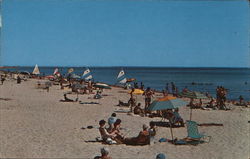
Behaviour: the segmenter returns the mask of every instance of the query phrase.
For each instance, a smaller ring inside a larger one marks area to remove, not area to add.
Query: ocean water
[[[113,84],[117,83],[116,78],[120,70],[123,69],[127,78],[136,78],[139,86],[141,81],[146,87],[150,87],[160,91],[166,88],[166,83],[174,82],[180,92],[185,86],[190,90],[196,91],[207,92],[215,97],[216,92],[215,90],[217,86],[223,86],[229,90],[227,97],[228,99],[237,100],[241,94],[245,98],[243,99],[250,101],[250,68],[171,68],[149,67],[89,67],[93,76],[95,81],[104,82],[109,84]],[[53,74],[55,67],[39,67],[41,73],[48,75]],[[14,69],[7,69],[10,71],[27,71],[32,72],[34,67],[18,67]],[[75,73],[81,75],[86,68],[84,67],[73,67]],[[66,74],[69,67],[58,67],[61,73]],[[191,83],[197,83],[194,85]]]

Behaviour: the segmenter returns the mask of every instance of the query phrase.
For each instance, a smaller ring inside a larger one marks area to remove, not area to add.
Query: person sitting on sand
[[[136,114],[140,115],[144,114],[144,110],[140,107],[141,105],[141,103],[138,103],[137,107],[136,105],[134,109],[134,114]]]
[[[105,127],[106,122],[105,120],[101,120],[100,122],[99,120],[99,124],[100,128],[99,126],[99,131],[104,142],[109,143],[107,144],[112,144],[116,143],[114,140],[114,139],[116,136],[116,134],[114,133],[108,133]]]
[[[187,106],[191,107],[191,108],[195,106],[194,104],[194,100],[195,99],[191,98],[189,104]]]
[[[184,126],[184,121],[182,117],[181,117],[179,113],[179,109],[177,108],[176,108],[173,113],[173,122],[174,124],[179,123],[182,125],[180,126]]]
[[[114,127],[111,132],[111,133],[116,135],[114,139],[117,143],[122,144],[124,139],[123,135],[120,131],[121,124],[121,120],[119,119],[118,118],[114,124]]]
[[[138,136],[136,137],[129,138],[125,138],[124,143],[130,145],[145,145],[150,143],[149,137],[148,126],[144,124],[143,125],[143,130],[141,131],[140,132]]]
[[[21,79],[19,75],[17,77],[17,84],[21,84]]]
[[[107,148],[101,148],[101,156],[97,156],[93,159],[112,159],[111,155],[110,157],[109,154],[109,149]]]
[[[156,135],[156,127],[155,123],[151,121],[149,124],[150,124],[150,128],[148,130],[150,138],[150,144],[153,144],[154,140],[154,138]]]
[[[66,94],[64,94],[64,100],[69,102],[73,102],[74,100],[68,98]]]
[[[117,120],[116,113],[112,113],[111,117],[108,118],[109,129],[108,127],[107,131],[110,133],[111,133],[113,128],[114,128],[114,124],[116,121]]]
[[[100,91],[97,91],[94,97],[94,99],[101,99],[102,98],[101,93]]]
[[[211,100],[206,107],[209,108],[215,109],[215,101],[212,97]]]

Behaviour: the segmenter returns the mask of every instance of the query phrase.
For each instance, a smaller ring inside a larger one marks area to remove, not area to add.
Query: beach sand
[[[199,126],[199,131],[213,137],[209,143],[205,143],[194,146],[188,145],[176,146],[166,142],[161,143],[157,141],[163,137],[171,140],[170,129],[166,127],[157,127],[156,143],[152,145],[142,146],[110,145],[106,145],[96,142],[84,142],[93,140],[100,135],[98,129],[98,124],[99,120],[103,119],[107,121],[108,117],[117,109],[118,100],[127,101],[130,95],[124,90],[120,88],[113,88],[110,90],[106,90],[102,93],[108,95],[101,99],[87,99],[94,95],[79,95],[79,99],[83,102],[97,102],[100,104],[92,104],[66,103],[59,102],[66,90],[61,90],[60,87],[55,85],[51,87],[49,93],[45,90],[35,88],[37,80],[31,79],[18,85],[15,81],[5,81],[4,85],[0,85],[0,98],[9,98],[12,100],[0,100],[0,158],[95,158],[93,157],[100,154],[100,147],[109,147],[112,158],[134,158],[153,159],[159,153],[166,153],[169,159],[248,159],[250,156],[249,152],[250,148],[249,135],[249,108],[230,106],[233,109],[229,111],[217,110],[193,110],[193,120],[199,123],[222,123],[224,126]],[[137,136],[143,124],[147,124],[151,121],[160,121],[162,118],[156,118],[142,117],[134,115],[128,115],[125,113],[117,113],[117,117],[122,120],[122,127],[128,129],[125,133],[129,137]],[[187,136],[186,126],[179,128],[173,128],[174,137],[180,139]],[[180,110],[180,114],[185,120],[189,120],[189,108],[183,106]],[[68,98],[76,99],[76,94],[69,94]],[[144,104],[142,96],[137,96],[137,100]],[[91,125],[95,127],[92,129],[80,129]]]

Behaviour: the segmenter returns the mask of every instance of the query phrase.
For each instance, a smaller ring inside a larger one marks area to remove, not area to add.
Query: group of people
[[[99,131],[101,135],[103,141],[108,144],[119,144],[138,145],[143,145],[150,144],[150,139],[152,139],[156,134],[156,128],[154,123],[152,122],[150,122],[150,127],[144,124],[142,128],[142,132],[141,130],[137,137],[131,137],[129,138],[121,132],[121,119],[119,119],[117,118],[115,113],[114,112],[108,120],[108,127],[106,127],[106,121],[104,120],[100,120],[99,123]]]

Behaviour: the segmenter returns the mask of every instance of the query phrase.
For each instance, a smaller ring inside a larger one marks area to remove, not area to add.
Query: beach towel
[[[79,102],[79,104],[98,104],[100,103],[94,102]]]

